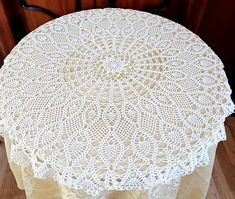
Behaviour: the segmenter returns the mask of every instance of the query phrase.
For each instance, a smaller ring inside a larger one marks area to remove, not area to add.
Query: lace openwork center
[[[106,59],[104,62],[104,66],[103,66],[106,71],[109,72],[115,73],[116,72],[121,72],[126,69],[126,64],[124,63],[125,62],[119,59],[115,59],[111,58],[112,59]]]
[[[112,98],[114,104],[121,104],[125,100],[134,100],[147,94],[149,89],[153,89],[156,84],[155,81],[160,79],[162,73],[168,70],[167,65],[166,67],[167,58],[161,55],[162,52],[155,45],[147,43],[142,38],[137,38],[134,34],[129,36],[129,40],[120,35],[118,39],[109,34],[104,35],[105,40],[95,33],[94,37],[94,41],[87,40],[83,45],[76,46],[76,50],[72,52],[69,52],[63,61],[64,65],[63,72],[64,76],[63,78],[69,88],[79,96],[85,96],[87,100],[94,101],[99,95],[101,89],[103,89],[101,102],[104,104],[108,104]],[[89,87],[85,90],[83,86],[85,82],[91,82],[91,84],[85,84]],[[120,90],[124,89],[124,93]],[[111,96],[115,93],[115,97]],[[94,89],[95,86],[98,89]]]

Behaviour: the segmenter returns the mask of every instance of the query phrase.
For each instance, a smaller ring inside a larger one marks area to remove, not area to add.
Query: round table
[[[38,28],[22,39],[6,58],[0,73],[1,84],[0,89],[0,122],[5,140],[10,163],[19,187],[26,190],[27,198],[164,198],[204,198],[209,184],[215,149],[218,142],[225,139],[224,120],[235,109],[230,97],[231,92],[221,61],[210,48],[197,36],[182,26],[162,17],[134,10],[108,8],[76,12],[51,21]]]

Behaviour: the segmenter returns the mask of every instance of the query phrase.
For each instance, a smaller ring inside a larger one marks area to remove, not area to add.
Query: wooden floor
[[[225,124],[227,135],[227,141],[221,142],[217,148],[216,157],[213,170],[212,177],[208,193],[206,199],[235,199],[235,117],[231,117],[226,120]],[[26,199],[24,191],[19,191],[17,187],[13,176],[8,164],[5,152],[4,143],[0,141],[0,199]]]

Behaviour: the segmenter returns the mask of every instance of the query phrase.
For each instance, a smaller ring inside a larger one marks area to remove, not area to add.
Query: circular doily
[[[197,36],[182,26],[162,17],[139,11],[120,9],[97,9],[70,14],[49,22],[27,35],[12,51],[5,60],[4,65],[0,73],[1,84],[0,86],[1,122],[7,136],[12,140],[11,159],[19,164],[31,164],[36,177],[43,178],[52,178],[69,187],[83,190],[89,193],[96,194],[103,190],[150,189],[160,183],[166,184],[183,175],[191,173],[195,167],[205,165],[209,161],[207,151],[210,146],[225,138],[223,122],[225,117],[233,111],[234,106],[230,98],[231,91],[221,61],[209,47]]]

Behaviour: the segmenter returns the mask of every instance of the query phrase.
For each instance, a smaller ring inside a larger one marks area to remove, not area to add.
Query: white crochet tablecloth
[[[105,190],[130,190],[155,189],[158,184],[174,184],[182,176],[191,173],[196,167],[209,164],[208,148],[226,138],[223,124],[225,117],[233,112],[234,105],[230,97],[231,92],[221,61],[209,47],[197,36],[182,26],[162,17],[143,12],[123,9],[97,9],[70,14],[51,21],[41,26],[21,40],[4,61],[4,65],[0,71],[0,120],[3,134],[12,140],[10,159],[20,165],[31,164],[35,178],[52,178],[62,184],[75,189],[82,189],[89,194],[96,195]]]

